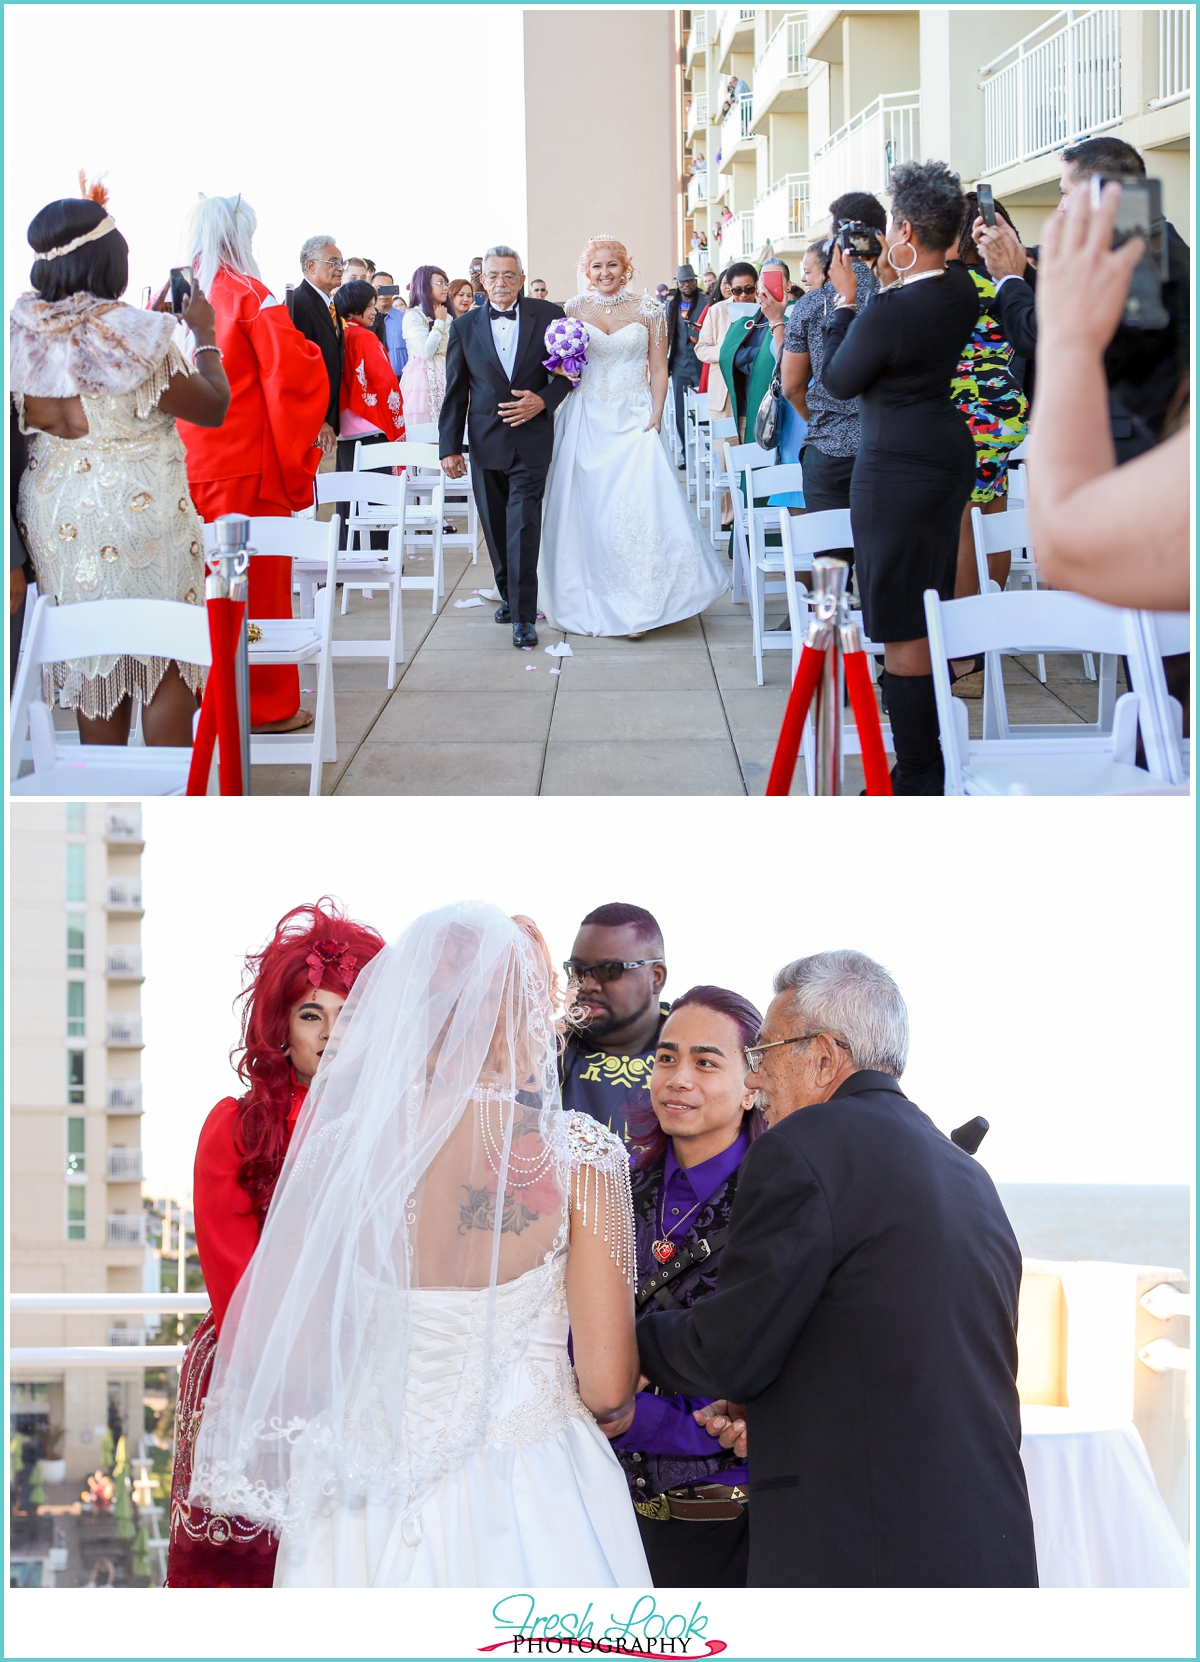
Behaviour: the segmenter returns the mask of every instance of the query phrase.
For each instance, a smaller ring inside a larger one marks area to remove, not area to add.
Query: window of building
[[[85,966],[85,913],[67,913],[67,969],[83,970]]]
[[[67,834],[83,834],[86,830],[86,805],[82,803],[67,803],[66,808],[66,828]]]
[[[68,981],[67,986],[67,1036],[81,1038],[85,1036],[85,983],[81,981]]]
[[[82,901],[86,899],[86,849],[84,844],[71,843],[66,845],[67,868],[66,873],[66,897],[68,901]]]
[[[83,1241],[85,1237],[86,1207],[86,1186],[84,1182],[69,1182],[67,1186],[67,1241]]]
[[[67,1118],[67,1174],[82,1174],[85,1169],[85,1132],[86,1122],[83,1116]]]
[[[84,1101],[84,1086],[85,1082],[84,1061],[85,1054],[83,1050],[72,1049],[67,1051],[67,1100],[69,1105],[82,1105]]]
[[[35,1436],[50,1425],[50,1388],[47,1383],[13,1382],[10,1386],[10,1435]]]

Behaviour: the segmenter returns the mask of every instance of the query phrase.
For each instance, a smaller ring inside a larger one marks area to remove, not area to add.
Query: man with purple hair
[[[581,923],[566,968],[568,980],[568,1037],[560,1062],[564,1109],[585,1112],[628,1141],[627,1117],[629,1106],[649,1108],[649,1079],[667,1007],[659,998],[667,976],[661,929],[650,911],[628,903],[607,903],[590,912]]]

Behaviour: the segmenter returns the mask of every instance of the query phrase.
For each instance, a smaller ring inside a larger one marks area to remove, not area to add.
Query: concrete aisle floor
[[[766,686],[756,686],[747,610],[726,596],[700,617],[653,633],[639,641],[583,638],[539,624],[539,647],[531,653],[512,648],[511,630],[493,622],[494,601],[461,609],[454,605],[492,582],[482,538],[477,565],[460,549],[446,555],[447,593],[435,617],[428,593],[412,592],[404,600],[406,659],[389,694],[384,661],[343,662],[335,668],[338,759],[324,768],[325,795],[495,795],[606,796],[763,794],[787,694],[791,654],[779,650],[766,655]],[[1017,721],[1094,721],[1097,687],[1085,680],[1080,657],[1050,657],[1048,685],[1038,684],[1033,660],[1005,660],[1010,715]],[[378,590],[371,602],[352,589],[347,616],[336,616],[335,636],[383,638],[387,627],[387,593]],[[308,768],[280,765],[253,769],[254,794],[306,795]],[[846,792],[856,794],[863,780],[856,757],[846,765]],[[574,656],[552,659],[543,648],[567,637]],[[803,768],[798,768],[792,794],[805,794]],[[980,703],[971,704],[972,732],[979,732]],[[408,567],[419,575],[428,563]]]

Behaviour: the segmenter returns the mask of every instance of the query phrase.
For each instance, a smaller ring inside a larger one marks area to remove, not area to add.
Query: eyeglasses
[[[807,1043],[819,1036],[819,1032],[802,1035],[769,1044],[743,1048],[749,1072],[759,1072],[764,1053],[768,1050],[795,1043]],[[846,1042],[835,1038],[834,1042],[849,1053],[850,1047]]]
[[[617,980],[628,970],[638,967],[666,963],[663,959],[652,958],[643,960],[627,961],[608,961],[586,966],[569,960],[564,962],[562,967],[566,973],[569,984],[577,984],[590,977],[600,985],[605,985]]]
[[[753,298],[757,291],[755,284],[748,287],[739,287],[732,285],[730,287],[731,296],[747,298]]]
[[[346,269],[346,262],[341,260],[334,260],[326,259],[317,262],[318,264],[327,266],[331,269],[341,271]]]

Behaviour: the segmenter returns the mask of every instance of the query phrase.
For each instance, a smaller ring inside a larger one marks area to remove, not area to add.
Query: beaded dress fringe
[[[172,660],[160,657],[147,658],[124,656],[117,659],[112,669],[103,675],[86,675],[74,661],[43,666],[44,700],[52,707],[77,711],[89,720],[109,720],[126,697],[144,705],[153,699]],[[180,662],[177,667],[184,682],[195,695],[203,691],[204,667]]]

